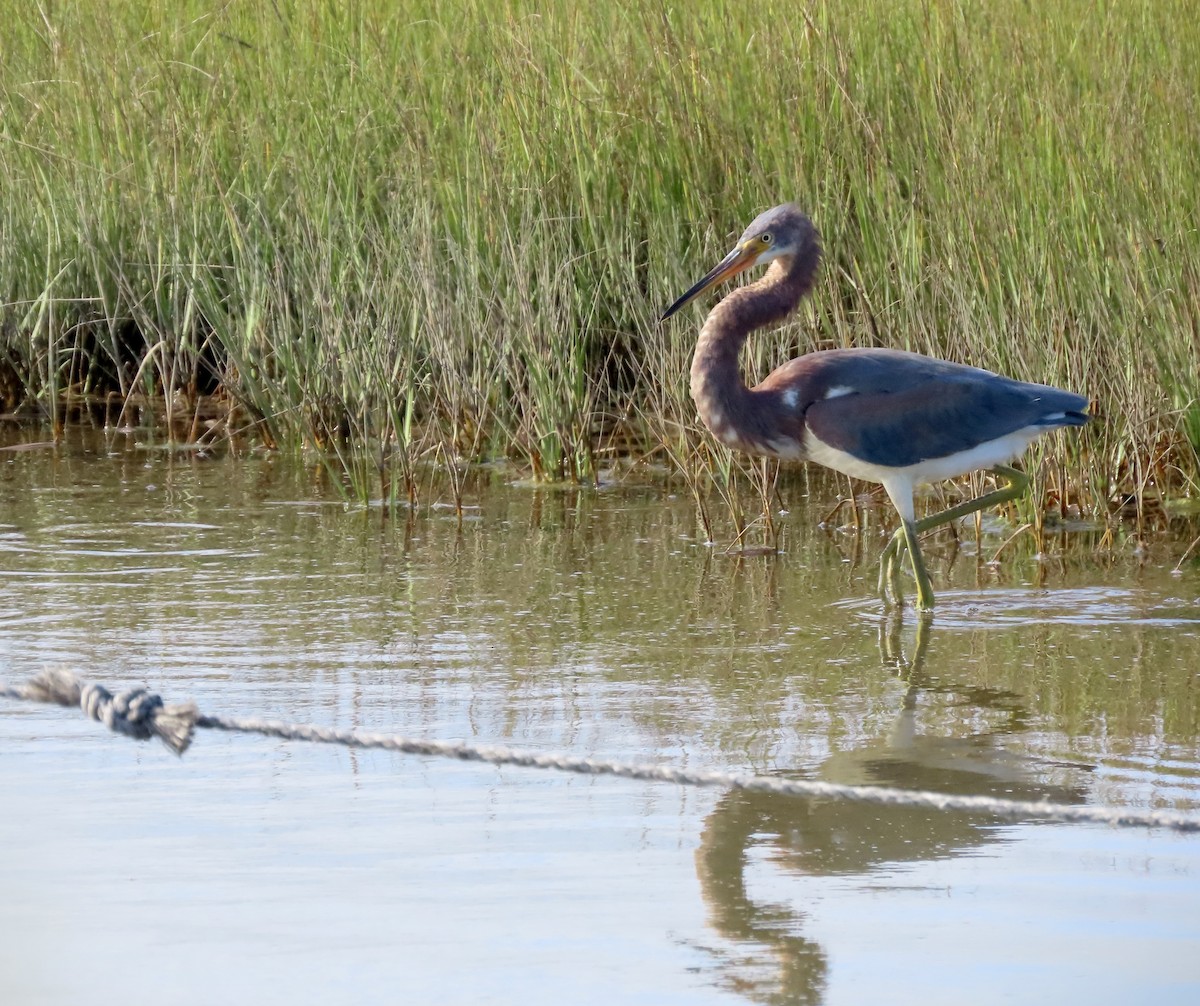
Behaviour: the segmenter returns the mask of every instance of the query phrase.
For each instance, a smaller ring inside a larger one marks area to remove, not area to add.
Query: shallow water
[[[884,617],[872,595],[874,539],[813,525],[833,505],[833,486],[788,484],[779,554],[731,557],[705,543],[689,496],[634,483],[576,492],[513,487],[502,470],[477,473],[468,486],[466,519],[433,505],[396,520],[339,503],[317,474],[275,457],[212,459],[131,448],[125,438],[80,437],[66,447],[0,453],[0,678],[9,683],[62,663],[112,687],[144,683],[170,701],[195,700],[202,710],[677,766],[1095,804],[1200,809],[1200,572],[1194,563],[1172,576],[1170,555],[1096,560],[1086,534],[1064,534],[1048,559],[1010,549],[996,567],[930,544],[939,609],[929,633]],[[1002,823],[985,817],[814,802],[478,765],[202,732],[184,758],[113,736],[72,712],[0,701],[0,1002],[126,1002],[132,985],[162,1001],[543,1003],[1194,1002],[1200,987],[1200,837],[1072,825]]]

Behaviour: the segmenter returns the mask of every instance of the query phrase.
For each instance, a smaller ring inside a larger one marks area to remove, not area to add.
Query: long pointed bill
[[[757,258],[757,252],[751,251],[747,244],[736,247],[708,273],[669,307],[661,316],[660,321],[665,320],[708,289],[733,277],[753,265]]]

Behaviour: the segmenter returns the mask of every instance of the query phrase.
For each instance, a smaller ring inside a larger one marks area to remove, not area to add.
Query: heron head
[[[776,259],[794,257],[816,247],[818,240],[816,229],[809,218],[794,204],[788,203],[767,210],[754,219],[740,237],[731,251],[708,273],[678,299],[663,314],[659,320],[665,320],[707,290],[753,267],[767,264]]]

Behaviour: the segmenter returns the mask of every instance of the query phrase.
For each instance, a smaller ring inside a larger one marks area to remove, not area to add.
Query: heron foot
[[[906,546],[903,529],[897,529],[881,554],[879,562],[878,595],[886,608],[894,606],[898,608],[903,607],[903,596],[900,577],[901,552]]]
[[[1005,481],[1007,485],[914,522],[902,521],[902,525],[893,535],[881,555],[878,593],[885,606],[902,607],[903,601],[900,584],[901,550],[907,548],[917,583],[916,610],[925,612],[932,611],[935,603],[931,582],[916,540],[916,535],[984,509],[1009,502],[1023,495],[1030,485],[1029,477],[1018,469],[997,465],[988,470],[992,475]]]
[[[935,602],[931,581],[915,536],[922,530],[919,522],[906,522],[893,535],[880,557],[880,568],[878,584],[878,594],[885,607],[903,607],[903,594],[901,584],[902,551],[908,551],[917,587],[916,609],[920,611],[932,611]]]

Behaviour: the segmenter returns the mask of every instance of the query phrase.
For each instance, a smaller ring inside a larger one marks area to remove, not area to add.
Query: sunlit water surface
[[[813,526],[833,503],[833,486],[786,484],[778,554],[732,557],[705,543],[688,493],[628,481],[588,492],[513,487],[500,469],[470,479],[463,521],[430,494],[411,516],[344,506],[316,474],[278,458],[209,459],[131,448],[124,438],[84,437],[60,448],[0,452],[0,678],[15,683],[47,666],[68,665],[111,687],[145,683],[168,701],[196,700],[202,710],[677,766],[1095,804],[1200,809],[1200,574],[1195,563],[1169,571],[1182,547],[1099,563],[1082,535],[1063,535],[1043,560],[1012,546],[996,567],[930,543],[940,609],[928,635],[884,619],[871,591],[879,538]],[[986,818],[701,791],[202,732],[185,757],[112,736],[72,711],[0,701],[0,1003],[250,1002],[639,1003],[1200,1002],[1200,837],[1098,827],[1003,823]]]

